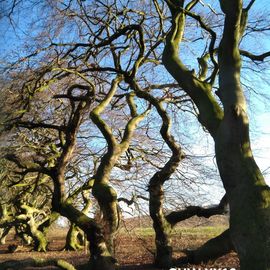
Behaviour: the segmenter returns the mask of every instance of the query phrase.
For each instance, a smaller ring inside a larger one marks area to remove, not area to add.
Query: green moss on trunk
[[[241,270],[259,269],[266,270],[270,270],[270,261],[269,257],[270,251],[270,189],[266,184],[262,175],[252,155],[248,133],[248,119],[244,110],[238,107],[234,107],[227,112],[215,139],[217,162],[227,195],[230,207],[230,228],[232,240],[240,259]]]
[[[65,250],[67,250],[74,251],[83,249],[83,246],[79,243],[78,236],[80,232],[76,225],[72,223],[70,227],[66,237],[66,241]]]

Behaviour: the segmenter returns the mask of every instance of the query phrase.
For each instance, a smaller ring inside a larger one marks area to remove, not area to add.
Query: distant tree
[[[1,203],[1,220],[0,227],[2,231],[1,239],[3,242],[6,236],[12,227],[16,230],[16,235],[29,245],[33,244],[33,249],[37,251],[46,251],[48,242],[46,235],[49,227],[59,216],[50,212],[51,191],[46,184],[41,182],[47,179],[39,179],[39,185],[33,185],[33,182],[28,180],[35,178],[34,174],[26,176],[24,180],[18,169],[2,159],[2,164],[5,163],[5,173],[2,172],[1,177],[1,187],[3,191]],[[8,169],[12,169],[15,171],[8,171]]]

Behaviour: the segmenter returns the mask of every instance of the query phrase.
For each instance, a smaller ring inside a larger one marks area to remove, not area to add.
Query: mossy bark
[[[56,206],[60,214],[66,217],[84,231],[89,242],[89,246],[90,256],[89,264],[87,269],[92,270],[101,270],[99,269],[108,270],[113,270],[116,268],[115,261],[107,247],[105,239],[101,228],[90,218],[75,208],[71,205],[66,203],[62,203]]]
[[[117,198],[117,195],[114,189],[107,184],[100,183],[95,185],[94,186],[93,191],[93,195],[98,199],[101,210],[103,214],[104,223],[103,226],[103,231],[107,246],[111,254],[113,254],[114,249],[113,245],[114,241],[114,235],[117,230],[119,227],[120,217]]]
[[[33,235],[34,243],[34,250],[39,251],[41,251],[46,252],[47,248],[48,242],[46,238],[43,233],[39,231],[35,231]]]
[[[230,228],[232,240],[240,259],[241,270],[260,269],[266,270],[270,269],[270,260],[269,256],[270,252],[270,188],[265,184],[264,179],[255,162],[249,146],[249,139],[246,137],[248,128],[248,124],[243,122],[243,120],[238,119],[243,125],[239,129],[239,123],[235,123],[239,117],[232,113],[229,122],[226,116],[220,130],[221,135],[217,137],[216,146],[217,161],[221,176],[227,193],[230,206]],[[241,114],[245,113],[242,110]]]
[[[80,232],[77,227],[73,222],[72,224],[71,224],[66,237],[66,241],[65,248],[63,249],[73,251],[80,250],[84,247],[79,243],[78,236]]]
[[[65,133],[65,141],[63,147],[62,152],[55,162],[54,166],[50,170],[50,175],[54,183],[54,187],[52,201],[52,207],[54,211],[69,219],[70,222],[76,224],[86,234],[87,238],[90,243],[89,247],[90,251],[90,258],[91,270],[98,270],[102,269],[107,270],[115,270],[115,263],[106,245],[106,243],[100,227],[96,224],[94,220],[90,218],[84,213],[73,206],[67,196],[65,188],[65,176],[66,168],[72,156],[76,143],[76,137],[82,118],[83,113],[88,109],[91,102],[92,90],[91,90],[79,101],[77,106],[74,105],[74,100],[70,100],[72,106],[76,108],[74,112],[70,117],[68,126]],[[90,89],[90,86],[83,86],[83,88]],[[96,267],[96,261],[101,262]]]
[[[155,265],[160,268],[167,268],[172,266],[172,253],[171,236],[172,226],[166,219],[163,212],[163,187],[157,185],[149,188],[150,192],[150,202],[149,206],[150,210],[150,215],[153,221],[153,227],[155,231],[155,242],[156,248],[155,261]]]
[[[104,230],[106,242],[111,254],[114,252],[113,244],[114,242],[114,235],[119,227],[120,219],[120,213],[118,203],[116,190],[110,185],[110,174],[116,163],[124,152],[128,150],[134,131],[139,123],[142,121],[148,112],[148,110],[141,114],[137,114],[137,109],[134,103],[134,93],[127,95],[127,103],[129,107],[131,116],[125,127],[122,140],[119,144],[108,124],[102,119],[101,115],[105,108],[111,101],[117,90],[119,83],[123,80],[122,76],[117,76],[112,82],[109,92],[99,105],[94,108],[90,114],[90,118],[94,122],[101,132],[106,140],[108,147],[106,154],[102,157],[96,173],[93,178],[95,179],[92,192],[98,202],[103,215]]]
[[[217,162],[221,177],[228,196],[228,200],[230,205],[230,229],[232,241],[240,259],[241,270],[261,269],[266,270],[270,270],[270,189],[265,182],[264,178],[257,165],[252,154],[249,135],[249,122],[247,114],[246,102],[240,80],[241,60],[239,48],[239,43],[244,31],[247,17],[246,10],[243,9],[241,0],[230,2],[221,1],[221,7],[225,15],[225,19],[223,35],[222,39],[220,43],[218,55],[220,67],[219,78],[219,96],[222,102],[224,109],[224,117],[215,136],[215,146]]]
[[[32,267],[45,267],[56,266],[60,268],[60,269],[71,270],[76,270],[75,267],[66,261],[62,260],[50,259],[43,259],[37,258],[39,259],[27,259],[19,261],[17,260],[5,261],[7,262],[0,263],[0,269],[6,270],[11,269],[22,269]]]
[[[42,232],[38,230],[37,225],[35,222],[36,221],[32,218],[27,222],[29,227],[28,232],[29,235],[33,238],[34,244],[34,249],[35,251],[39,251],[46,252],[47,248],[48,242],[45,236]]]
[[[55,212],[51,212],[49,218],[48,218],[38,226],[38,230],[42,232],[45,237],[47,237],[47,234],[51,225],[58,219],[60,215],[58,214],[60,213]]]
[[[243,4],[241,0],[229,1],[220,0],[221,8],[225,16],[223,35],[218,50],[219,86],[217,93],[223,106],[221,107],[213,94],[213,85],[199,79],[184,65],[179,56],[179,49],[185,29],[185,18],[189,11],[188,7],[184,7],[184,1],[171,0],[167,2],[172,15],[172,27],[167,36],[163,56],[163,61],[166,68],[195,103],[200,113],[198,119],[203,126],[208,129],[215,142],[216,158],[220,174],[227,196],[230,207],[230,227],[231,239],[240,259],[241,270],[261,269],[270,270],[270,191],[253,157],[250,145],[249,132],[249,124],[247,113],[246,102],[240,80],[241,62],[239,44],[245,29],[248,10],[243,9]]]

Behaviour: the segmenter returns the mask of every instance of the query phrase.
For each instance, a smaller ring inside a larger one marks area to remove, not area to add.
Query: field
[[[151,270],[157,270],[151,264],[154,257],[154,233],[148,220],[137,222],[129,220],[125,224],[117,234],[115,242],[115,253],[118,261],[121,266],[119,269],[134,270],[138,269]],[[79,269],[81,265],[87,262],[89,255],[86,251],[75,252],[61,251],[65,243],[65,239],[66,229],[60,228],[55,228],[49,232],[49,243],[48,252],[44,253],[34,252],[25,246],[17,252],[13,253],[7,253],[8,246],[17,242],[13,239],[13,235],[9,235],[5,245],[0,245],[0,269],[2,270],[1,263],[12,260],[21,261],[30,258],[58,259],[61,258],[66,260],[74,265]],[[184,255],[181,251],[188,248],[194,248],[198,247],[211,238],[219,234],[227,228],[227,222],[222,218],[218,219],[216,218],[208,220],[198,219],[195,218],[176,227],[173,233],[174,258],[178,258]],[[231,253],[215,261],[209,263],[206,265],[192,266],[198,268],[210,267],[221,268],[238,268],[239,264],[238,259],[235,253]],[[56,267],[31,268],[23,268],[29,270],[38,269],[59,269]],[[186,265],[181,267],[187,267]]]

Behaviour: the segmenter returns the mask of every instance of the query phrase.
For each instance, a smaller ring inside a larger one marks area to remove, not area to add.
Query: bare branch
[[[241,55],[246,57],[252,60],[253,61],[258,61],[263,62],[265,59],[266,58],[270,56],[270,51],[264,53],[259,55],[256,55],[249,52],[248,51],[240,50],[240,53]]]

